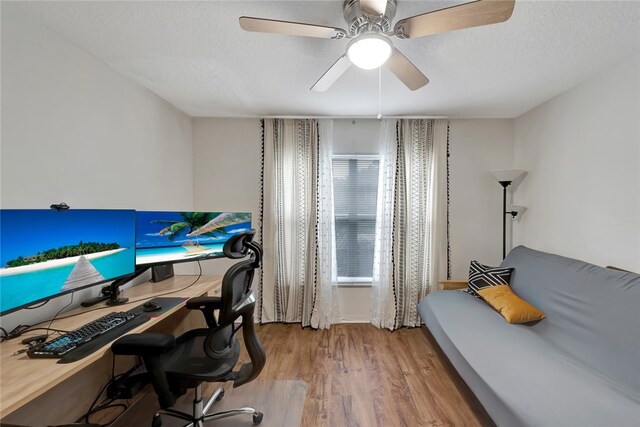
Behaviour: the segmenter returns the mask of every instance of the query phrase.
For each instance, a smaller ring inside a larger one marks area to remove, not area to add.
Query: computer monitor
[[[210,258],[223,257],[223,245],[231,236],[251,229],[251,213],[243,212],[194,212],[160,211],[136,211],[136,266],[151,266],[193,261]]]
[[[132,274],[135,269],[135,210],[85,210],[75,209],[63,211],[49,210],[10,210],[2,209],[0,215],[0,316],[70,292]]]

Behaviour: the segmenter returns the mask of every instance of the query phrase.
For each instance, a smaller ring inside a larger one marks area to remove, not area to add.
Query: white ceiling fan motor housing
[[[385,33],[391,30],[391,23],[396,13],[396,0],[387,0],[386,10],[384,16],[378,16],[365,12],[361,7],[360,0],[345,0],[343,6],[344,16],[348,26],[349,32],[353,37],[363,32],[368,32]]]

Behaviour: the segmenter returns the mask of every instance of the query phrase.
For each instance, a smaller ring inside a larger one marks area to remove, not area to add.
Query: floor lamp
[[[520,206],[518,210],[507,211],[506,206],[506,201],[507,187],[517,180],[523,177],[528,172],[521,170],[495,170],[490,172],[503,188],[503,205],[502,209],[503,229],[503,246],[502,259],[506,258],[506,219],[507,215],[511,215],[512,218],[519,218],[526,208]]]

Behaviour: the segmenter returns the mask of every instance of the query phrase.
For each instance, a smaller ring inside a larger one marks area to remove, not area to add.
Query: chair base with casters
[[[207,413],[214,403],[221,400],[224,395],[224,389],[221,387],[217,388],[207,402],[203,406],[202,393],[202,387],[198,386],[195,390],[193,405],[193,413],[189,414],[179,411],[171,409],[167,409],[159,410],[154,416],[152,422],[152,427],[162,427],[161,416],[164,415],[188,421],[185,427],[204,427],[204,422],[226,418],[237,415],[247,414],[252,415],[253,423],[260,424],[263,418],[263,413],[259,412],[253,408],[247,407],[226,410],[214,413]]]
[[[161,426],[161,416],[165,415],[186,421],[185,426],[203,427],[206,422],[238,415],[251,415],[254,423],[259,425],[264,415],[253,408],[246,407],[213,413],[208,413],[213,404],[224,396],[224,389],[218,388],[205,404],[202,397],[202,382],[232,382],[234,388],[244,385],[256,378],[264,366],[266,355],[256,334],[253,319],[256,299],[251,287],[255,269],[261,266],[262,247],[251,239],[256,232],[252,230],[232,237],[226,242],[223,251],[228,258],[242,258],[251,253],[251,258],[231,266],[223,277],[220,297],[196,297],[186,302],[186,309],[201,311],[208,327],[189,330],[177,338],[170,334],[150,332],[125,335],[114,342],[110,348],[115,355],[134,355],[142,358],[143,364],[132,376],[144,383],[151,383],[161,409],[153,416],[152,427]],[[179,397],[185,395],[188,389],[195,389],[192,415],[172,408]],[[242,338],[251,362],[242,364],[237,371],[233,371],[239,361],[240,343],[235,333],[242,329]]]

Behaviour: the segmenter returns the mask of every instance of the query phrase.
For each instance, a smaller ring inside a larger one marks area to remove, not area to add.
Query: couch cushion
[[[526,325],[511,325],[505,322],[500,315],[480,300],[460,291],[439,291],[431,294],[418,305],[419,314],[462,377],[479,399],[489,414],[498,425],[561,426],[636,426],[640,416],[640,399],[636,396],[631,396],[614,382],[610,382],[597,372],[568,356]],[[480,330],[470,325],[484,325]]]
[[[512,268],[496,267],[492,267],[481,264],[473,259],[470,264],[468,283],[468,288],[467,292],[478,297],[478,291],[487,287],[505,285],[509,285],[510,281],[510,277],[512,272]]]
[[[484,288],[478,291],[479,296],[489,305],[504,317],[507,322],[512,324],[527,323],[540,320],[544,318],[544,314],[536,308],[513,293],[508,285],[501,285]]]
[[[520,246],[513,249],[501,265],[514,268],[511,280],[511,287],[516,294],[545,313],[546,319],[528,328],[528,336],[538,338],[577,362],[588,367],[594,373],[606,378],[628,394],[640,398],[640,370],[637,365],[640,358],[640,275],[602,268],[585,262],[546,253]]]

